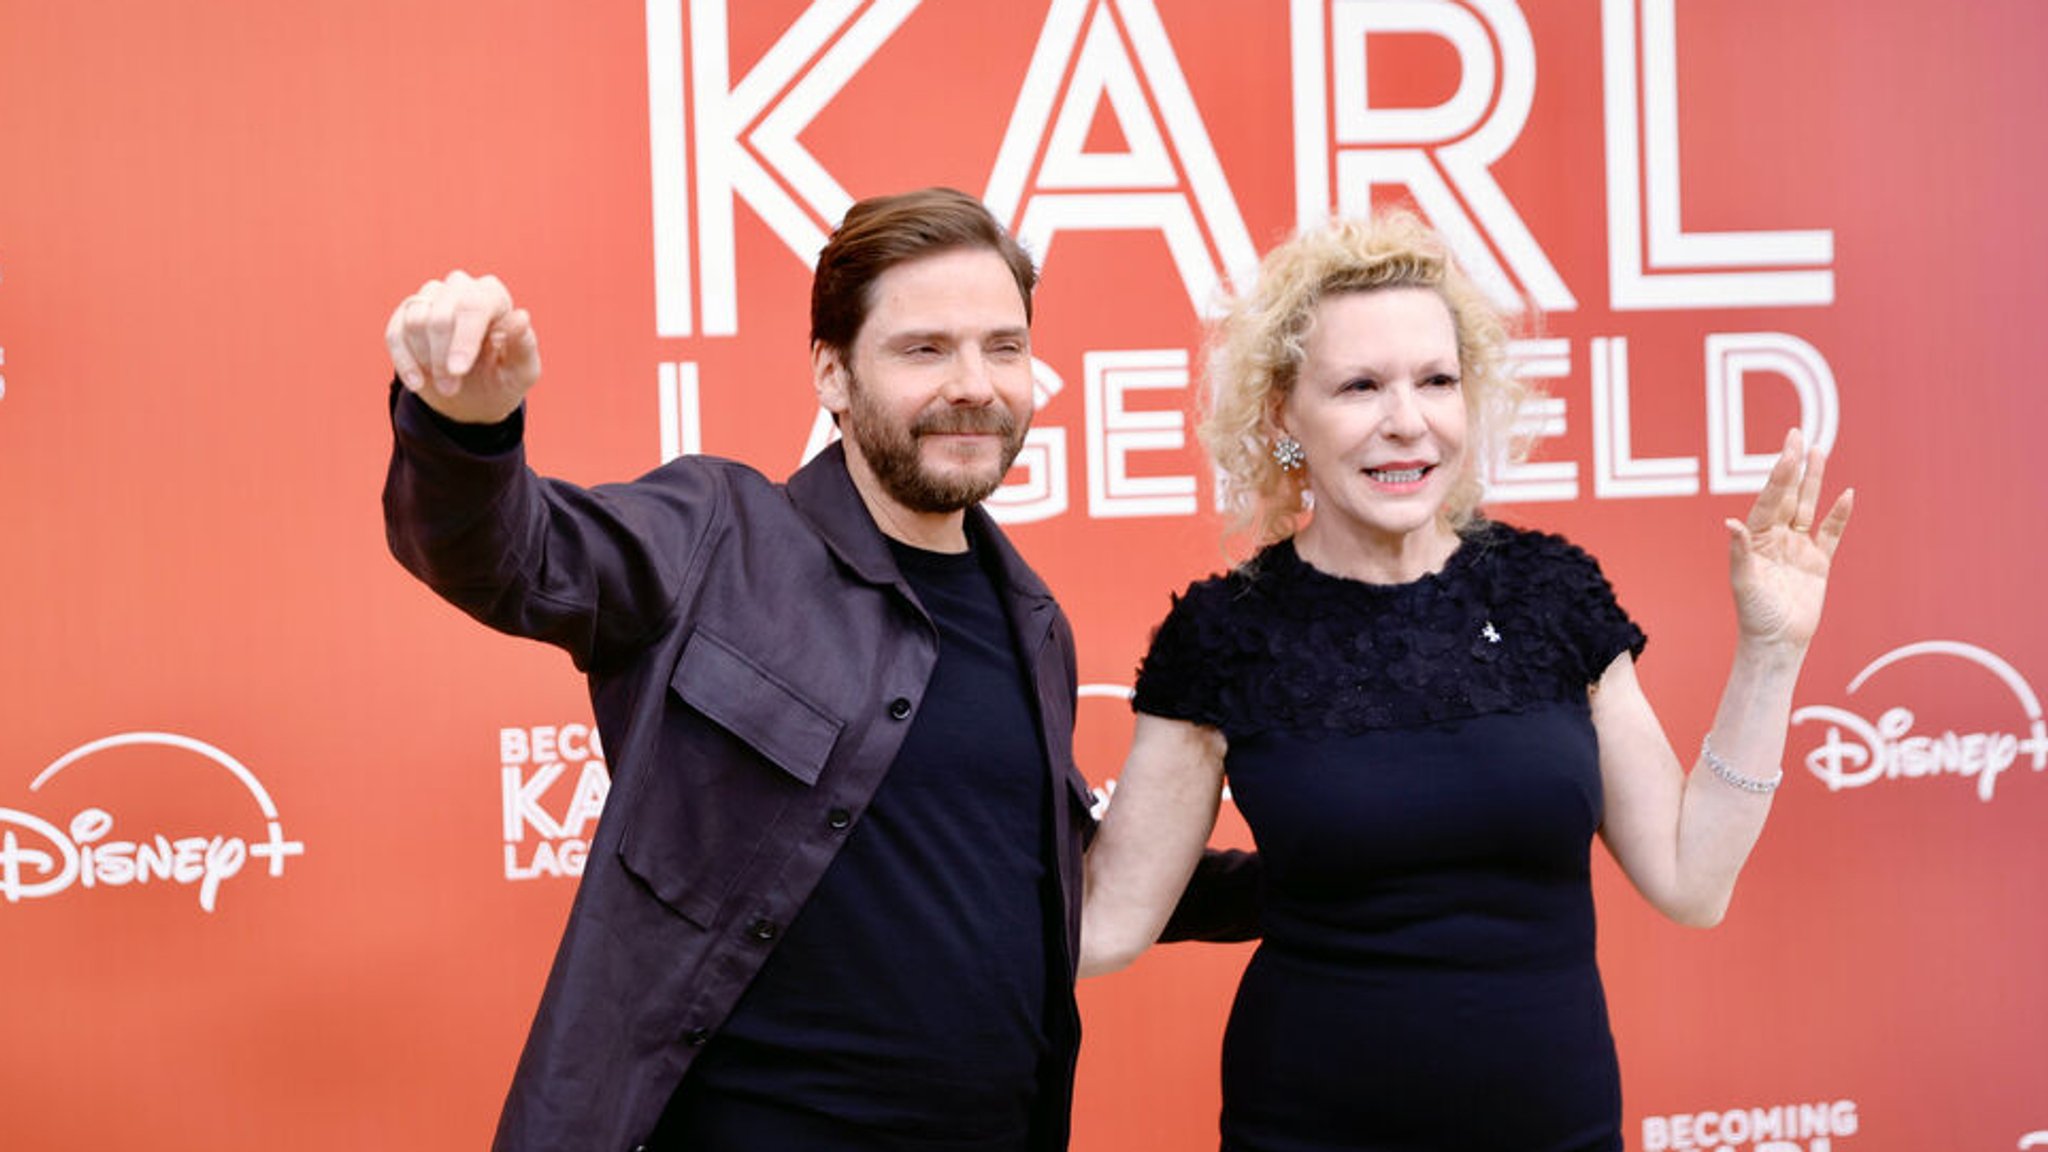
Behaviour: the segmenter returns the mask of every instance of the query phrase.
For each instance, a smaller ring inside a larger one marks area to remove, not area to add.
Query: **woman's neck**
[[[1370,531],[1340,532],[1313,519],[1295,535],[1295,550],[1304,562],[1325,573],[1374,584],[1405,584],[1442,570],[1459,547],[1460,537],[1441,520],[1411,532],[1395,534],[1375,533]]]

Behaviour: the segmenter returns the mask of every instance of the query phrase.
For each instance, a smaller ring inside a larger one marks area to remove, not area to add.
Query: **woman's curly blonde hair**
[[[1456,480],[1442,514],[1452,530],[1461,530],[1473,521],[1484,492],[1478,466],[1482,458],[1509,460],[1517,449],[1513,423],[1526,389],[1506,369],[1508,326],[1498,310],[1458,267],[1442,239],[1410,211],[1389,211],[1368,220],[1340,219],[1297,234],[1264,257],[1252,288],[1235,299],[1212,333],[1207,356],[1207,404],[1198,433],[1223,478],[1222,502],[1232,532],[1250,534],[1256,548],[1293,534],[1303,513],[1307,471],[1283,472],[1272,456],[1279,409],[1295,385],[1318,304],[1328,295],[1407,287],[1435,290],[1448,307],[1458,336],[1462,389],[1472,433],[1463,472]]]

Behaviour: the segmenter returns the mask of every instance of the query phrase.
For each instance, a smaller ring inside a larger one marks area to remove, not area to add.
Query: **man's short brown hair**
[[[890,268],[926,256],[959,249],[987,249],[1002,257],[1015,279],[1029,323],[1037,271],[1029,255],[978,199],[950,188],[935,187],[899,194],[869,198],[852,206],[819,255],[814,275],[811,300],[811,341],[846,357],[870,309],[872,284]]]

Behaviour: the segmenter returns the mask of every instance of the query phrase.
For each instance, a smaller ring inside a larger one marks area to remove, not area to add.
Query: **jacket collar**
[[[887,542],[856,488],[846,466],[843,443],[835,440],[788,479],[787,490],[792,503],[839,559],[863,579],[873,584],[900,585],[904,582]],[[993,552],[1002,578],[1011,593],[1023,599],[1052,601],[1052,594],[1014,548],[979,503],[967,509],[966,531]]]

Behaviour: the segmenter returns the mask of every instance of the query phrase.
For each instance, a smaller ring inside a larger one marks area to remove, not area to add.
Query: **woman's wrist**
[[[1796,675],[1803,664],[1810,641],[1743,635],[1739,635],[1735,656],[1737,662],[1759,671],[1774,672]]]

